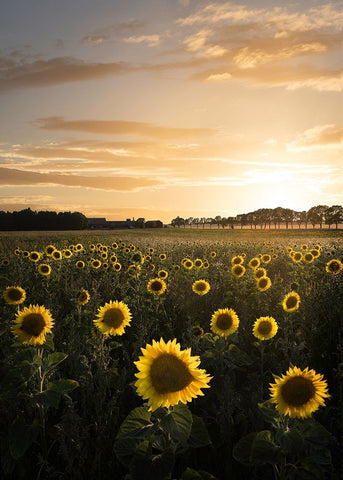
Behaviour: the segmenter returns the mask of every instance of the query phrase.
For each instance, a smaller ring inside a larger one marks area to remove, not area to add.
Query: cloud
[[[114,177],[90,177],[79,175],[52,173],[42,173],[31,171],[15,169],[0,167],[0,184],[4,186],[30,186],[35,185],[39,186],[46,185],[61,185],[71,187],[81,187],[100,190],[108,190],[125,192],[126,191],[138,191],[145,188],[155,188],[160,185],[160,181],[149,178],[116,176]]]
[[[59,57],[46,60],[39,60],[31,62],[25,61],[17,61],[7,58],[0,58],[0,91],[6,91],[23,88],[42,87],[50,86],[70,82],[74,82],[102,78],[113,75],[120,75],[132,71],[133,67],[124,62],[104,63],[96,63],[88,62],[71,57]]]
[[[299,134],[295,140],[288,145],[290,150],[298,150],[318,148],[326,147],[343,148],[343,127],[338,127],[334,125],[328,124],[330,125],[318,125]]]
[[[90,33],[81,38],[80,42],[87,44],[99,45],[109,40],[114,36],[125,34],[129,32],[134,33],[141,30],[145,26],[145,22],[134,18],[123,22],[117,22],[94,30]]]
[[[109,39],[109,36],[107,35],[88,35],[84,37],[79,41],[82,43],[97,45],[99,45],[103,43],[105,41]]]
[[[145,137],[150,137],[162,139],[206,137],[216,134],[215,130],[208,128],[185,128],[160,126],[145,122],[141,122],[114,120],[79,120],[71,121],[66,120],[62,117],[50,117],[39,119],[35,122],[41,129],[50,130],[78,131],[80,132],[111,135],[133,135]]]
[[[152,35],[132,36],[122,39],[126,43],[132,43],[136,44],[145,43],[150,47],[152,47],[156,46],[160,44],[160,36],[156,34]]]

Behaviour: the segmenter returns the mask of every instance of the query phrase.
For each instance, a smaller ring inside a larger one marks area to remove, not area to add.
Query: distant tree
[[[329,207],[327,206],[320,205],[312,207],[307,213],[307,216],[310,222],[313,226],[314,229],[316,224],[319,224],[321,229],[325,219],[325,213]]]
[[[329,225],[329,229],[332,223],[336,225],[336,229],[338,229],[338,225],[339,223],[343,223],[343,207],[339,205],[334,205],[330,207],[329,206],[325,214],[325,222]]]

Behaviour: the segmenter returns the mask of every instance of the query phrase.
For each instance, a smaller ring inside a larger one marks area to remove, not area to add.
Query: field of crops
[[[341,479],[343,467],[343,236],[341,231],[249,231],[167,229],[98,232],[4,233],[0,240],[1,321],[0,328],[1,383],[0,404],[1,477],[5,479],[102,480],[110,479],[197,480]]]

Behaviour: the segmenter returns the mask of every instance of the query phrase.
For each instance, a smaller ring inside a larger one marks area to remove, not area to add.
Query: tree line
[[[337,230],[339,224],[343,223],[343,207],[339,205],[328,206],[322,205],[311,207],[308,211],[296,211],[288,208],[278,207],[273,209],[269,208],[262,208],[248,213],[240,214],[234,217],[222,217],[218,215],[214,218],[198,217],[183,218],[178,216],[170,221],[173,227],[200,227],[205,228],[208,224],[212,229],[212,226],[233,228],[238,227],[243,228],[247,226],[253,229],[266,229],[286,227],[286,229],[296,226],[300,229],[301,227],[308,228],[308,225],[321,228],[326,224],[330,229],[333,224]]]
[[[41,211],[37,212],[28,208],[23,210],[11,212],[0,211],[0,230],[79,230],[88,228],[88,220],[81,212],[69,212]]]

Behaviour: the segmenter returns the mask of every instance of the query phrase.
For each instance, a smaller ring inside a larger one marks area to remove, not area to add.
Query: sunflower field
[[[169,230],[163,231],[74,232],[3,234],[0,243],[1,320],[0,327],[0,436],[1,476],[4,480],[35,479],[69,480],[144,479],[158,480],[295,479],[342,479],[343,474],[343,238],[340,232],[291,231],[287,232]]]

